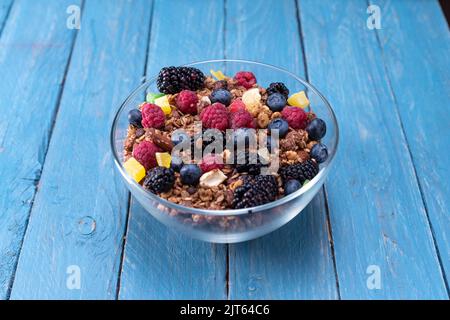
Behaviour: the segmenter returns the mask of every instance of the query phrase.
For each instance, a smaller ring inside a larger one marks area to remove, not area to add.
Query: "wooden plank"
[[[113,164],[108,140],[112,119],[118,106],[135,86],[139,84],[144,69],[151,12],[151,5],[144,0],[114,2],[107,0],[89,0],[85,2],[80,31],[76,43],[47,157],[21,254],[11,295],[11,299],[114,299],[116,295],[123,238],[127,213],[128,194]],[[76,287],[78,271],[80,276],[80,287]]]
[[[76,31],[66,28],[66,8],[71,4],[80,4],[79,0],[50,1],[44,6],[35,1],[16,1],[9,13],[8,21],[4,26],[0,40],[0,72],[2,79],[0,86],[0,180],[0,252],[0,300],[8,297],[29,215],[46,152],[61,88]],[[8,1],[2,1],[0,16],[5,18],[8,10]]]
[[[395,98],[418,177],[441,260],[448,280],[450,273],[450,205],[450,150],[448,143],[450,139],[450,120],[450,64],[448,56],[450,52],[450,34],[445,18],[437,1],[420,1],[413,3],[405,1],[380,1],[379,5],[382,9],[382,29],[377,31],[379,35],[386,69]]]
[[[158,222],[133,199],[130,215],[120,288],[119,299],[222,299],[226,297],[226,246],[205,243],[174,232]],[[177,65],[199,60],[223,57],[223,1],[188,1],[178,0],[169,2],[156,0],[154,9],[147,75],[154,76],[162,66]]]
[[[367,6],[366,1],[351,1],[341,2],[300,0],[300,10],[306,57],[311,82],[320,88],[335,108],[340,125],[341,141],[335,168],[330,174],[327,189],[337,268],[341,296],[345,299],[362,299],[366,298],[381,299],[448,298],[424,207],[407,145],[396,109],[395,100],[390,90],[375,32],[366,28]],[[378,274],[380,281],[380,289],[375,288],[377,281],[368,286],[367,281],[374,280]]]
[[[338,297],[337,288],[328,233],[324,195],[321,191],[305,210],[286,226],[260,239],[245,243],[230,246],[230,298],[235,299],[332,299]],[[234,0],[227,1],[226,48],[227,57],[242,58],[264,62],[285,68],[299,75],[305,75],[304,64],[296,13],[296,1],[283,1],[275,5],[270,1],[253,1],[249,2]],[[271,78],[268,80],[277,81]]]

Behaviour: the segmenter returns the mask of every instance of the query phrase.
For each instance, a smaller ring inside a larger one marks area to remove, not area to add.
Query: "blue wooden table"
[[[291,0],[272,1],[266,0],[169,1],[157,0],[0,0],[0,299],[172,299],[449,299],[450,255],[450,32],[437,0],[414,1],[358,0],[343,1]],[[216,245],[193,240],[167,229],[148,214],[130,196],[113,165],[108,141],[111,121],[118,106],[145,76],[155,75],[162,66],[223,57],[256,60],[286,68],[306,78],[323,92],[335,109],[340,124],[341,140],[335,165],[323,189],[299,216],[282,228],[263,238],[235,245]],[[78,10],[82,18],[78,30]]]

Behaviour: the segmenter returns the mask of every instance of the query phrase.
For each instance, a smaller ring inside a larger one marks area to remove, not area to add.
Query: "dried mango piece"
[[[290,96],[287,101],[290,106],[293,106],[300,107],[303,109],[304,109],[309,106],[310,103],[304,91],[300,91]]]
[[[131,157],[124,163],[124,167],[127,173],[138,183],[145,177],[146,173],[145,169],[135,158]]]
[[[168,153],[156,153],[156,158],[158,165],[163,167],[170,168],[171,162],[171,155]]]
[[[165,115],[170,115],[172,111],[167,95],[164,95],[164,96],[157,98],[154,103],[160,107],[161,108]]]
[[[225,76],[220,70],[216,71],[215,71],[211,69],[210,72],[217,80],[224,80],[226,77]]]

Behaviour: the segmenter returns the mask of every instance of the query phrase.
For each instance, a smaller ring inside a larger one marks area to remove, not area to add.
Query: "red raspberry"
[[[307,117],[308,119],[306,112],[302,109],[298,107],[294,107],[286,106],[282,111],[282,118],[284,119],[288,122],[289,126],[295,129],[305,129],[307,124]]]
[[[233,129],[242,128],[256,128],[255,124],[255,120],[249,112],[245,110],[239,110],[231,115],[231,126]]]
[[[251,72],[245,71],[241,71],[237,73],[236,73],[235,77],[234,77],[238,84],[246,88],[247,89],[252,88],[255,83],[256,85],[256,79],[255,75]]]
[[[184,113],[189,114],[196,114],[197,112],[197,108],[198,98],[195,92],[188,90],[183,90],[177,95],[175,103],[176,103],[177,108]]]
[[[230,104],[229,109],[231,113],[238,112],[236,111],[242,110],[246,110],[246,106],[245,105],[242,101],[241,99],[236,99]]]
[[[218,155],[212,154],[208,154],[204,156],[202,160],[199,164],[200,169],[205,173],[212,170],[217,169],[223,169],[224,166],[222,157]]]
[[[140,143],[134,146],[133,153],[133,157],[140,163],[144,166],[146,170],[148,170],[156,166],[157,166],[156,153],[158,152],[162,152],[162,150],[157,146],[151,142],[145,140]]]
[[[154,128],[159,129],[163,127],[165,123],[165,117],[164,113],[159,106],[149,103],[145,103],[142,107],[141,111],[142,115],[142,124],[144,128]]]
[[[229,128],[229,113],[227,109],[223,104],[219,103],[215,103],[203,109],[200,115],[200,118],[202,122],[202,125],[206,128],[222,130],[223,131]]]

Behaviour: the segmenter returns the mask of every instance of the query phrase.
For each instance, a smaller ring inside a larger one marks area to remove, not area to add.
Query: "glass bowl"
[[[241,209],[215,210],[197,209],[176,204],[163,199],[146,190],[126,173],[123,166],[123,146],[127,134],[128,122],[127,113],[132,109],[137,107],[145,98],[147,92],[158,92],[156,85],[156,77],[151,78],[134,90],[120,107],[112,123],[111,136],[111,147],[115,163],[129,190],[136,200],[153,216],[158,220],[169,227],[180,231],[194,238],[210,242],[221,243],[236,243],[256,238],[271,232],[282,226],[299,214],[319,191],[330,169],[337,150],[338,140],[338,126],[335,115],[330,105],[320,92],[304,80],[290,72],[270,65],[256,62],[240,60],[212,60],[192,63],[188,66],[195,66],[208,75],[211,70],[220,70],[227,75],[233,75],[239,71],[245,70],[253,72],[262,87],[266,87],[272,82],[284,82],[292,93],[304,90],[310,100],[312,109],[327,125],[327,134],[321,141],[327,145],[329,153],[328,159],[320,165],[320,171],[313,179],[296,192],[270,203],[252,208]]]

